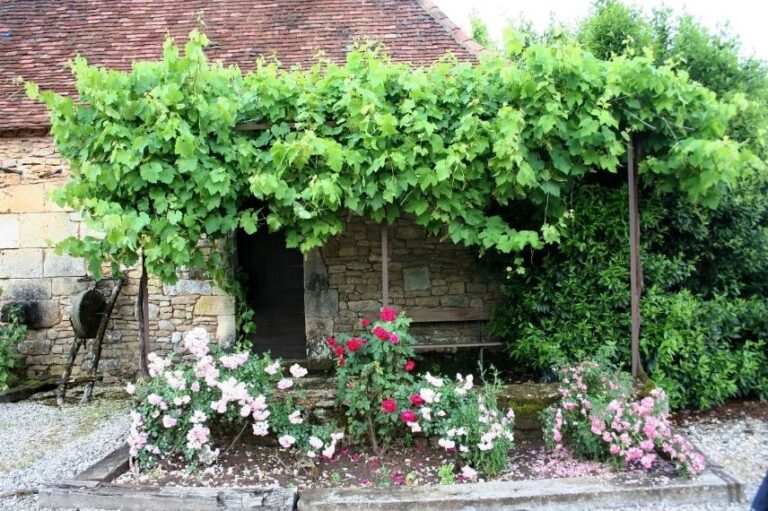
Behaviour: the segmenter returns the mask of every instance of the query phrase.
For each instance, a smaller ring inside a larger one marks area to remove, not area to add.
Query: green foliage
[[[17,349],[18,344],[24,340],[26,335],[26,327],[19,323],[17,313],[12,310],[9,316],[9,321],[5,323],[0,323],[0,390],[5,390],[16,381],[17,377],[16,372],[19,368],[21,364],[20,358]],[[2,291],[0,288],[0,295]]]
[[[242,144],[233,130],[238,118],[242,79],[238,69],[207,62],[202,49],[208,42],[204,35],[193,32],[182,54],[169,38],[164,45],[162,61],[134,63],[129,73],[91,66],[80,56],[71,64],[80,100],[37,90],[37,86],[28,84],[29,95],[46,103],[51,112],[52,134],[63,156],[72,167],[71,179],[54,195],[57,203],[83,211],[85,224],[104,236],[66,239],[59,248],[73,255],[85,257],[92,274],[100,275],[102,262],[111,262],[115,274],[121,265],[135,265],[140,253],[144,254],[148,271],[166,282],[174,282],[179,267],[201,268],[218,266],[219,252],[199,242],[203,239],[215,240],[224,238],[240,224],[240,217],[251,213],[239,211],[247,184],[234,162],[249,158],[250,146]]]
[[[768,337],[768,320],[762,275],[768,249],[765,226],[766,204],[756,193],[751,202],[729,199],[718,209],[684,207],[670,196],[645,193],[641,197],[642,253],[645,287],[642,304],[641,350],[648,375],[668,392],[672,407],[693,406],[706,409],[736,395],[768,396],[768,366],[765,362],[765,342]],[[562,361],[575,361],[593,358],[597,353],[607,352],[615,363],[629,363],[629,252],[626,189],[619,192],[608,186],[588,185],[574,190],[573,210],[577,211],[557,250],[547,250],[531,262],[521,261],[522,275],[510,266],[509,277],[503,286],[504,302],[497,310],[491,325],[493,332],[509,341],[510,354],[516,362],[533,369],[545,370]]]
[[[642,11],[635,7],[623,3],[619,0],[596,0],[592,7],[592,14],[582,22],[578,29],[577,37],[580,43],[591,51],[599,58],[608,60],[617,55],[622,55],[642,53],[643,48],[654,45],[654,34],[650,25],[644,16]]]
[[[479,44],[486,47],[489,47],[493,45],[487,26],[479,16],[474,12],[470,17],[471,33],[472,39]]]
[[[456,476],[454,472],[454,467],[449,464],[444,464],[439,467],[437,474],[441,485],[449,485],[454,484],[456,480]]]
[[[624,155],[627,132],[647,132],[646,163],[659,187],[683,190],[691,199],[715,202],[751,162],[750,155],[725,136],[725,128],[738,109],[736,104],[719,101],[711,92],[646,56],[604,62],[568,41],[530,44],[514,61],[491,55],[474,65],[446,59],[424,69],[391,62],[376,49],[354,49],[343,66],[322,61],[307,70],[286,70],[273,62],[260,62],[254,72],[243,75],[239,69],[208,62],[203,52],[208,40],[194,31],[182,52],[168,39],[161,62],[135,62],[130,72],[105,70],[78,58],[72,63],[80,101],[27,86],[30,96],[45,102],[52,114],[52,135],[72,169],[72,178],[57,196],[58,203],[83,211],[86,223],[105,237],[66,240],[59,248],[87,260],[95,275],[105,260],[117,267],[134,264],[143,252],[149,272],[170,283],[179,267],[221,268],[221,252],[199,241],[225,240],[238,226],[250,233],[264,224],[271,230],[284,229],[288,245],[308,251],[341,232],[347,214],[388,222],[409,214],[430,233],[465,245],[507,253],[557,243],[566,211],[564,198],[572,183],[592,171],[615,172]],[[267,124],[269,129],[254,133],[234,131],[236,123],[248,120]],[[244,207],[249,193],[268,207],[260,209]]]
[[[642,350],[652,376],[669,391],[672,406],[709,407],[735,395],[766,395],[763,343],[766,337],[763,311],[768,299],[764,276],[768,262],[768,208],[765,198],[766,121],[768,117],[768,76],[764,62],[739,56],[739,40],[726,32],[714,33],[688,16],[674,17],[664,10],[648,14],[613,0],[596,2],[592,13],[574,36],[590,51],[614,62],[637,61],[632,55],[647,54],[657,64],[668,63],[736,107],[735,113],[721,129],[733,143],[706,147],[678,139],[676,156],[660,162],[651,156],[643,160],[641,182],[648,185],[655,173],[680,172],[678,165],[687,165],[711,151],[729,153],[737,144],[751,153],[750,170],[724,191],[716,208],[693,205],[679,192],[686,178],[672,186],[656,187],[671,193],[657,194],[647,186],[640,199],[645,289],[643,297]],[[613,361],[628,362],[629,303],[628,240],[626,189],[603,177],[590,180],[603,186],[577,186],[573,190],[575,218],[563,235],[560,251],[547,250],[526,266],[523,258],[507,260],[510,276],[505,287],[505,302],[493,324],[494,331],[508,339],[514,359],[530,367],[547,368],[563,359],[574,361],[594,357],[599,349],[613,351]],[[650,126],[641,141],[644,149],[675,136],[665,129],[670,118],[663,114],[655,119],[645,118]],[[696,175],[698,181],[721,175],[715,168]],[[526,40],[546,37],[533,33]]]

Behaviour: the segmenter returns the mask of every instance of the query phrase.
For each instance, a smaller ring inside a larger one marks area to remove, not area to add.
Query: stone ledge
[[[382,489],[318,489],[301,491],[298,506],[298,511],[365,510],[390,511],[421,510],[536,510],[563,511],[577,509],[661,504],[672,506],[701,503],[726,505],[743,499],[741,483],[729,477],[723,477],[708,469],[695,479],[654,486],[650,485],[633,486],[611,482],[595,477],[490,482],[458,485],[402,487]]]

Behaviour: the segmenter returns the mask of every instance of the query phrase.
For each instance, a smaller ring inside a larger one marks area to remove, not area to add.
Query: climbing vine
[[[98,68],[77,57],[72,63],[79,99],[58,95],[28,83],[28,95],[45,102],[51,112],[52,136],[73,170],[71,180],[55,195],[58,203],[83,211],[85,223],[104,235],[65,240],[61,249],[88,259],[92,273],[99,274],[102,262],[131,265],[143,254],[148,271],[171,283],[178,267],[220,268],[221,253],[200,240],[224,240],[239,226],[251,233],[265,223],[270,230],[284,229],[288,245],[308,252],[342,231],[348,214],[387,223],[408,214],[432,234],[484,250],[511,252],[557,242],[568,215],[567,191],[589,172],[616,172],[621,166],[629,133],[643,133],[643,171],[662,188],[685,190],[691,199],[714,203],[753,162],[752,155],[724,135],[728,121],[740,107],[739,97],[727,103],[674,68],[655,66],[650,55],[602,61],[572,43],[538,44],[519,49],[516,59],[490,55],[473,64],[446,58],[424,69],[392,62],[376,48],[354,48],[343,65],[320,61],[309,69],[285,69],[274,61],[262,61],[249,73],[205,59],[206,36],[194,30],[182,52],[170,39],[165,42],[162,61],[134,63],[129,72]],[[236,130],[237,125],[259,128],[251,131]],[[263,207],[253,207],[249,200],[258,199]]]

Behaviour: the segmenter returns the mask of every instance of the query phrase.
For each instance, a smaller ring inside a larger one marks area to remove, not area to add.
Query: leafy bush
[[[648,396],[634,401],[631,391],[631,382],[627,374],[609,370],[595,362],[590,361],[561,369],[560,402],[542,412],[545,442],[554,449],[571,448],[576,454],[595,460],[606,460],[618,466],[630,465],[650,469],[656,465],[659,456],[669,459],[680,474],[687,475],[697,474],[704,469],[704,459],[684,437],[673,434],[668,421],[668,403],[664,391],[659,388],[653,389]]]
[[[224,354],[216,346],[210,346],[207,331],[196,327],[185,336],[184,345],[191,355],[190,359],[175,360],[150,354],[150,379],[127,387],[128,393],[135,394],[137,402],[128,440],[132,457],[136,457],[142,466],[151,466],[168,453],[181,455],[193,465],[212,463],[221,450],[214,447],[216,433],[242,431],[250,426],[254,435],[262,437],[274,433],[281,447],[297,449],[311,458],[333,456],[338,441],[343,437],[342,433],[334,432],[331,424],[313,425],[308,413],[288,389],[298,387],[308,371],[297,364],[290,367],[290,375],[285,375],[279,360],[272,360],[267,354],[260,357],[244,353]]]
[[[760,223],[768,220],[768,207],[756,192],[745,193],[717,210],[684,206],[673,198],[644,192],[641,197],[642,253],[645,287],[642,304],[641,351],[648,374],[668,391],[672,406],[708,408],[730,397],[749,395],[768,397],[768,366],[765,362],[765,342],[768,338],[767,300],[760,275],[768,262],[768,236]],[[573,218],[559,247],[510,267],[508,278],[501,288],[505,299],[495,312],[490,328],[494,334],[507,340],[509,352],[515,362],[528,369],[545,371],[556,365],[591,358],[601,351],[617,364],[629,363],[629,252],[626,189],[587,184],[573,190]]]
[[[489,475],[497,474],[507,466],[507,453],[513,446],[513,426],[514,416],[511,410],[504,415],[496,406],[500,385],[496,379],[481,386],[474,386],[474,376],[457,374],[454,380],[425,373],[416,377],[412,374],[415,368],[412,336],[408,335],[409,318],[385,307],[381,312],[380,320],[371,325],[364,320],[362,324],[363,332],[357,336],[341,335],[327,340],[337,358],[338,403],[347,411],[349,433],[358,440],[368,439],[375,450],[380,450],[397,438],[411,439],[418,434],[428,437],[439,437],[438,444],[447,450],[454,451],[469,463],[462,471],[463,477],[470,479],[474,469],[470,465]]]
[[[16,372],[21,364],[17,348],[18,344],[25,339],[26,331],[26,327],[18,321],[18,317],[15,311],[11,310],[9,316],[9,321],[5,323],[0,323],[0,390],[5,390],[17,380]]]

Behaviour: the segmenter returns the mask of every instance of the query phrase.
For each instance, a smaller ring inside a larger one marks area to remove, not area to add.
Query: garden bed
[[[247,487],[278,485],[297,489],[355,487],[363,488],[430,485],[470,482],[461,473],[462,462],[453,454],[440,447],[417,441],[414,445],[393,447],[380,457],[365,447],[341,448],[335,458],[314,464],[308,463],[293,452],[253,442],[243,442],[221,455],[215,464],[197,471],[188,470],[186,461],[178,457],[165,460],[156,467],[136,475],[130,472],[124,474],[115,482],[128,486],[198,486],[211,487],[224,486]],[[608,464],[578,459],[566,450],[556,451],[548,450],[541,439],[528,439],[519,442],[517,448],[509,452],[509,468],[493,479],[501,481],[571,478],[588,476],[629,485],[657,485],[680,479],[670,464],[661,462],[652,472],[637,468],[626,470],[614,470]],[[450,467],[450,472],[441,476],[440,467]]]
[[[40,505],[54,508],[92,507],[133,511],[173,511],[185,509],[229,509],[318,510],[357,509],[397,510],[404,509],[589,509],[603,505],[636,505],[661,503],[674,506],[694,503],[729,504],[743,499],[741,483],[721,471],[709,469],[693,479],[677,478],[670,466],[649,472],[636,470],[615,471],[604,464],[577,460],[566,452],[554,453],[547,451],[539,441],[524,441],[510,454],[510,469],[493,481],[445,485],[435,484],[440,478],[429,468],[450,460],[450,456],[425,445],[421,451],[417,445],[407,450],[394,449],[376,464],[369,454],[342,449],[336,459],[322,464],[316,473],[297,465],[296,459],[273,447],[243,445],[222,456],[215,466],[190,474],[166,460],[159,468],[136,477],[128,470],[125,447],[102,460],[75,479],[51,485],[41,490]],[[403,481],[394,474],[396,469],[402,473],[407,467],[422,477],[418,480]],[[123,470],[113,484],[109,482]],[[345,474],[334,479],[332,473]]]

